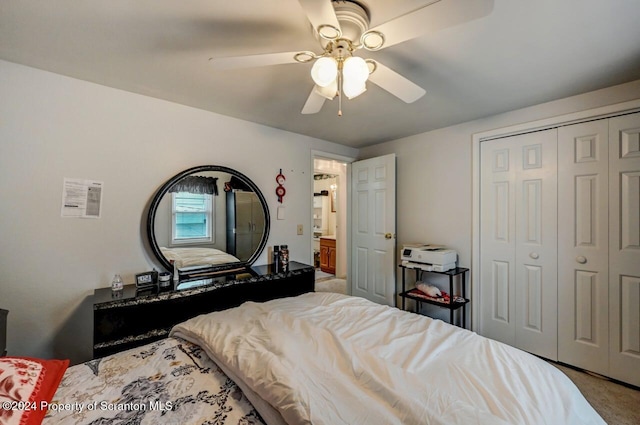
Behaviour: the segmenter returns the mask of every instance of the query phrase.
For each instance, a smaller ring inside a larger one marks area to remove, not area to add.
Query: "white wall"
[[[288,243],[292,260],[311,263],[310,235],[296,236],[296,224],[308,224],[311,213],[312,195],[309,190],[312,173],[311,151],[316,150],[355,157],[358,150],[184,106],[105,87],[0,60],[0,192],[4,201],[0,204],[0,308],[9,309],[7,345],[10,355],[69,358],[74,362],[86,360],[92,356],[92,296],[94,289],[108,286],[114,273],[121,273],[126,283],[133,283],[134,274],[158,266],[146,249],[146,208],[156,190],[168,179],[184,169],[199,165],[216,164],[237,169],[254,181],[263,192],[270,208],[272,224],[268,245]],[[104,181],[102,218],[95,220],[60,218],[63,177],[84,178]],[[281,167],[286,177],[285,220],[276,220],[275,177]],[[256,263],[267,263],[266,250]]]
[[[397,245],[399,250],[405,243],[420,242],[446,245],[458,250],[460,267],[471,267],[472,219],[472,135],[476,133],[633,100],[640,99],[640,80],[634,82],[530,107],[365,148],[360,150],[360,160],[390,153],[397,154]],[[398,283],[402,277],[398,271]]]

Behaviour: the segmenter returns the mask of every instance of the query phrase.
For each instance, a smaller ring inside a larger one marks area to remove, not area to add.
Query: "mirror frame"
[[[246,176],[238,171],[224,166],[210,165],[203,165],[190,168],[183,171],[174,176],[161,186],[155,194],[149,207],[147,218],[147,236],[153,253],[167,271],[173,273],[173,267],[171,264],[161,252],[155,237],[155,218],[158,206],[163,198],[174,184],[183,178],[194,173],[215,171],[227,173],[237,177],[243,181],[257,196],[262,206],[265,216],[265,227],[263,235],[258,246],[253,254],[248,260],[237,263],[230,263],[207,266],[198,269],[198,274],[207,273],[215,273],[239,267],[245,267],[253,263],[263,251],[266,245],[270,230],[270,218],[269,209],[263,194],[254,182]]]

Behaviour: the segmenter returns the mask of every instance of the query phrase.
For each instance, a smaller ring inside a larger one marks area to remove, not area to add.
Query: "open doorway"
[[[313,199],[312,218],[312,251],[314,255],[314,265],[316,269],[316,291],[323,291],[347,293],[347,186],[347,163],[339,160],[322,158],[314,155]]]

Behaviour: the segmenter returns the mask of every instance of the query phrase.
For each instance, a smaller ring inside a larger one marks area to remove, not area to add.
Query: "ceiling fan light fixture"
[[[337,84],[337,79],[334,79],[334,81],[328,85],[324,87],[323,87],[316,85],[314,89],[316,93],[325,98],[329,100],[330,100],[334,99],[337,94],[338,89]]]
[[[312,68],[311,73],[312,78],[317,85],[321,87],[326,87],[330,84],[335,81],[338,73],[338,65],[334,58],[328,57],[320,57],[314,64]]]
[[[358,96],[366,91],[366,86],[365,82],[356,82],[345,79],[342,89],[344,94],[348,99],[352,99]]]
[[[342,72],[346,84],[362,85],[368,79],[369,73],[369,68],[365,60],[360,57],[354,56],[347,58],[344,62]]]

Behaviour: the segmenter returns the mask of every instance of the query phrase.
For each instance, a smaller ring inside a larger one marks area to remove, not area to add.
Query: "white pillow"
[[[437,298],[442,296],[442,294],[439,288],[435,286],[424,283],[424,282],[420,281],[416,282],[416,288],[427,295],[431,297]]]

